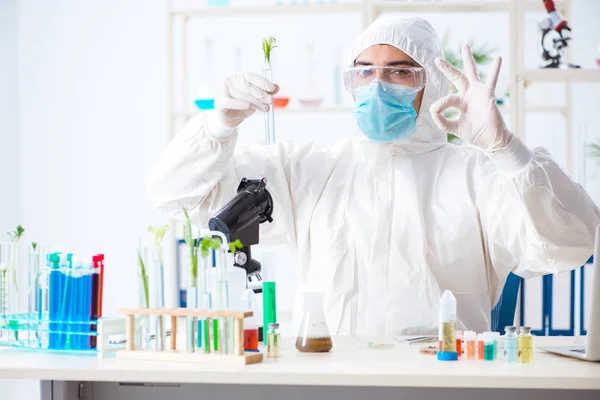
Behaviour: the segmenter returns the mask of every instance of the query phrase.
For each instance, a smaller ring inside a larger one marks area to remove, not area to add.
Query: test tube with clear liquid
[[[207,288],[208,272],[209,260],[212,260],[212,252],[206,257],[202,257],[199,262],[198,281],[197,285],[199,292],[198,298],[199,302],[199,306],[201,310],[210,310],[212,307],[212,300],[211,295]],[[206,353],[211,353],[211,348],[209,318],[202,317],[198,319],[198,329],[197,348]]]
[[[264,114],[265,128],[265,144],[269,145],[271,144],[275,144],[274,119],[274,105],[272,102],[269,106],[269,110]],[[273,73],[271,65],[268,61],[265,61],[263,65],[263,69],[262,73],[263,77],[272,82],[273,80]]]
[[[216,250],[217,286],[217,308],[220,310],[227,310],[229,306],[229,302],[228,283],[226,271],[226,251],[223,246],[221,249]],[[222,317],[218,319],[218,325],[217,332],[219,347],[218,352],[222,354],[228,354],[230,341],[229,336],[231,331],[233,334],[232,323],[230,327],[230,319]]]

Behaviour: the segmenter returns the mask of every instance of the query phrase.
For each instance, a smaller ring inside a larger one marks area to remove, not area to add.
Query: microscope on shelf
[[[209,230],[223,232],[229,242],[239,239],[243,246],[235,251],[234,258],[234,266],[245,269],[249,285],[255,277],[257,281],[261,281],[261,265],[259,261],[252,259],[251,246],[259,243],[259,225],[265,222],[272,222],[273,200],[266,188],[267,178],[257,179],[251,179],[243,178],[238,186],[236,196],[225,205],[214,217],[209,220]],[[253,288],[257,294],[263,291],[259,288]]]
[[[562,31],[571,31],[566,20],[564,20],[562,16],[555,7],[554,0],[543,0],[544,5],[548,15],[545,19],[539,22],[538,26],[541,32],[541,43],[542,57],[544,61],[542,68],[580,68],[580,66],[573,64],[564,64],[561,60],[564,52],[564,48],[568,46],[568,42],[572,39],[564,35]]]

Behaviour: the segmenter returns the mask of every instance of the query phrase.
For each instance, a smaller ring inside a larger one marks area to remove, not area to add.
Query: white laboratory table
[[[334,350],[327,354],[302,354],[293,349],[293,340],[283,341],[282,358],[275,360],[267,360],[260,364],[245,366],[125,361],[112,358],[101,360],[92,357],[64,355],[5,349],[0,350],[0,379],[42,380],[42,400],[94,399],[191,399],[215,397],[222,399],[244,397],[248,399],[258,398],[313,399],[393,398],[398,399],[502,399],[550,399],[575,398],[579,400],[600,399],[600,363],[589,363],[535,351],[533,364],[505,364],[500,360],[491,362],[477,361],[439,362],[435,356],[420,355],[418,349],[426,345],[397,344],[393,349],[368,349],[359,347],[367,339],[334,337]],[[534,346],[580,344],[581,338],[554,338],[534,337]],[[198,398],[198,392],[206,395]]]

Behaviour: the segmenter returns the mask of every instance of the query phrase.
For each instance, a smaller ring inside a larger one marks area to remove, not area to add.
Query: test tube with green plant
[[[264,59],[262,76],[272,82],[273,78],[273,75],[271,63],[271,54],[273,49],[277,47],[275,44],[276,43],[276,39],[272,37],[262,39],[262,48]],[[274,119],[274,106],[271,104],[268,112],[265,113],[265,144],[275,144]]]
[[[156,307],[164,307],[164,266],[162,250],[162,242],[169,228],[168,223],[157,227],[149,226],[147,230],[154,236],[153,255],[152,259],[153,263],[152,272],[153,277],[156,281],[155,290],[157,298],[154,303],[155,303]]]
[[[154,239],[152,255],[151,260],[152,264],[150,273],[151,277],[150,283],[152,300],[150,305],[154,308],[162,308],[165,306],[164,299],[164,268],[162,252],[162,241],[169,228],[168,223],[157,227],[150,226],[146,230],[153,235]],[[151,323],[154,328],[156,340],[155,341],[155,349],[158,351],[163,351],[166,340],[166,332],[163,319],[156,316],[151,316]]]
[[[3,243],[0,262],[0,274],[1,278],[0,289],[0,311],[3,316],[10,314],[16,314],[18,311],[18,291],[17,266],[18,244],[25,230],[21,225],[18,225],[14,232],[8,232],[10,243]],[[18,341],[18,320],[3,321],[8,324],[9,328],[14,331],[14,340]]]
[[[207,286],[208,278],[209,264],[212,258],[212,250],[218,250],[221,246],[221,242],[219,238],[203,237],[200,244],[202,267],[199,273],[199,305],[200,309],[207,310],[212,308],[212,297]],[[218,322],[215,318],[212,325],[213,329],[213,349],[210,348],[210,325],[208,319],[204,318],[198,322],[198,346],[203,348],[205,353],[210,353],[211,350],[216,352],[219,348]]]
[[[144,250],[142,245],[141,240],[138,246],[138,253],[137,255],[138,259],[139,273],[142,285],[143,305],[146,308],[150,308],[150,301],[149,286],[147,269],[145,263]]]
[[[184,240],[187,245],[190,257],[189,278],[188,286],[186,290],[186,304],[187,308],[198,308],[198,291],[197,287],[198,283],[198,253],[200,249],[200,241],[194,237],[191,219],[187,210],[183,209],[184,216],[186,221],[184,227]],[[187,335],[188,341],[186,345],[188,352],[194,352],[195,350],[196,329],[199,328],[197,318],[193,317],[188,317],[187,325],[188,333]],[[197,346],[201,346],[200,341]]]

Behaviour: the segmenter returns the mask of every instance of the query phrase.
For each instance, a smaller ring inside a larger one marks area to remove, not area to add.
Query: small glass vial
[[[477,347],[477,336],[475,332],[471,331],[464,332],[465,352],[465,356],[467,360],[475,360],[477,357],[476,351]]]
[[[477,349],[478,347],[477,355],[477,359],[480,360],[484,360],[484,350],[485,346],[483,334],[478,334],[477,337]]]
[[[491,332],[484,332],[483,336],[484,342],[484,360],[489,361],[493,361],[494,359],[494,355],[495,349],[493,333]]]
[[[460,359],[462,355],[463,345],[462,347],[463,337],[463,332],[461,331],[457,331],[456,334],[456,350],[458,354],[458,356]]]
[[[532,363],[532,342],[531,327],[521,327],[518,339],[518,363]]]
[[[280,342],[279,323],[269,323],[268,328],[267,336],[268,350],[268,358],[280,358]]]
[[[517,328],[514,326],[505,326],[504,349],[504,359],[505,363],[517,363],[518,359],[518,341],[516,332]]]
[[[498,359],[499,351],[501,336],[499,332],[492,332],[492,334],[494,349],[493,356],[494,360]]]

